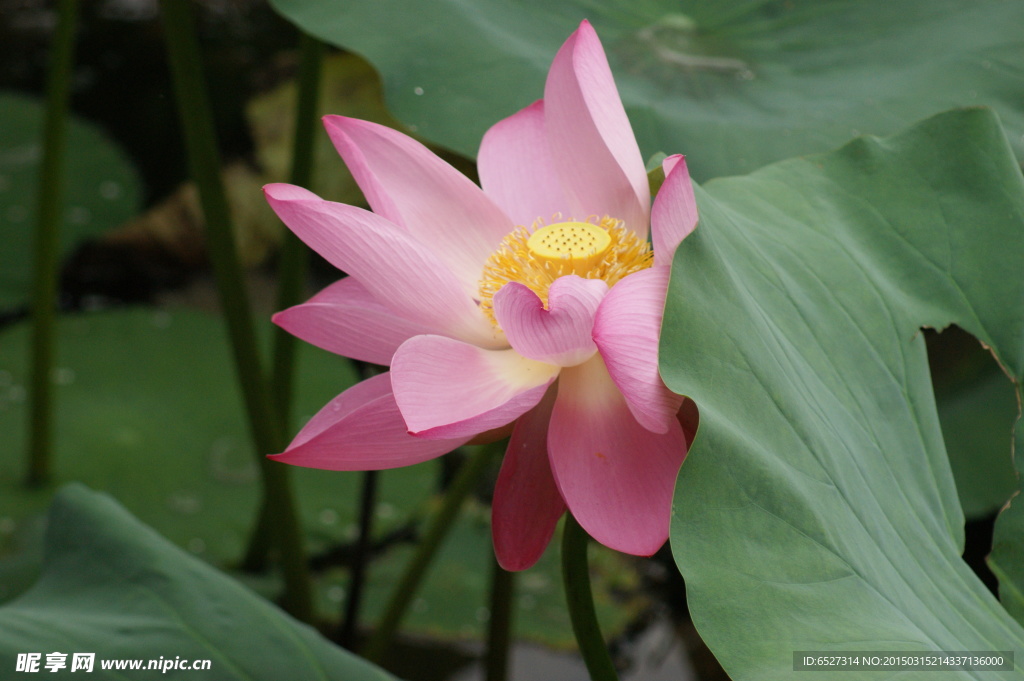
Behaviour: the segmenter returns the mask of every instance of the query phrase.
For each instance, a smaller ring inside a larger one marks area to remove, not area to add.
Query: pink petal
[[[330,402],[302,428],[285,452],[271,457],[282,462],[305,467],[342,471],[387,469],[410,465],[434,458],[464,444],[467,438],[425,440],[408,434],[406,426],[392,394],[390,376],[384,373],[366,380],[348,389]]]
[[[670,271],[668,267],[654,267],[630,275],[616,284],[602,302],[595,319],[594,338],[610,374],[626,401],[634,417],[644,428],[657,433],[664,433],[677,425],[676,415],[684,398],[668,390],[660,376],[658,366],[659,339]]]
[[[530,227],[539,217],[549,224],[558,221],[554,215],[569,212],[569,205],[563,192],[550,150],[544,123],[544,101],[538,101],[492,126],[483,137],[477,161],[479,177],[485,193],[493,199],[516,224]]]
[[[581,278],[574,274],[558,278],[549,289],[547,310],[538,295],[522,284],[513,282],[502,287],[494,297],[494,310],[496,318],[513,348],[521,355],[535,360],[565,367],[582,363],[597,351],[592,335],[595,316],[602,299],[608,291],[607,285],[603,280]]]
[[[306,302],[289,308],[274,315],[273,321],[288,332],[307,342],[334,353],[355,359],[382,365],[390,365],[391,358],[401,343],[413,336],[428,333],[436,333],[437,329],[401,317],[376,301],[358,281],[351,277],[346,277],[324,289]]]
[[[599,542],[616,550],[636,555],[652,555],[667,540],[675,480],[687,449],[679,423],[663,434],[651,433],[635,421],[598,355],[584,365],[562,370],[548,435],[549,455],[556,483],[570,511],[586,531]]]
[[[579,28],[566,42],[557,54],[549,72],[544,92],[545,122],[554,162],[576,219],[585,219],[588,215],[609,216],[624,220],[627,227],[643,237],[647,235],[650,201],[648,180],[643,161],[601,44],[590,24],[584,20]]]
[[[480,311],[476,303],[444,263],[431,251],[382,217],[356,207],[325,201],[304,189],[284,184],[270,184],[263,188],[271,207],[295,234],[332,264],[357,279],[376,300],[403,318],[485,347],[504,347],[507,343]]]
[[[652,241],[656,266],[670,266],[679,243],[694,229],[698,221],[698,214],[693,189],[685,159],[682,155],[673,155],[663,160],[663,168],[666,178],[655,199],[652,211]]]
[[[441,336],[424,335],[411,338],[400,346],[392,361],[392,381],[396,399],[410,431],[420,437],[437,438],[468,437],[509,423],[536,405],[558,373],[558,367],[524,358],[513,350],[488,350]]]
[[[551,471],[546,444],[548,426],[556,390],[551,388],[540,403],[518,419],[505,455],[495,487],[492,509],[492,526],[495,551],[498,562],[506,570],[515,571],[525,570],[535,564],[545,550],[566,507],[559,493]]]
[[[418,142],[395,130],[375,123],[338,116],[327,116],[323,120],[328,133],[374,211],[405,229],[421,243],[431,248],[465,284],[470,295],[475,295],[484,263],[514,226],[510,219],[471,181]]]

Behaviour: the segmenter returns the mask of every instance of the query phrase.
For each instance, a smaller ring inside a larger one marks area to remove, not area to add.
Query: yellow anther
[[[591,223],[581,222],[562,222],[538,228],[527,241],[527,247],[533,256],[544,262],[565,266],[566,273],[584,275],[600,262],[611,246],[612,239],[607,230]]]

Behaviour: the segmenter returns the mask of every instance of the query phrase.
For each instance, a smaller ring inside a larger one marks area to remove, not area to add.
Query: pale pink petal
[[[544,102],[538,101],[492,126],[483,137],[477,161],[481,185],[487,195],[493,199],[516,224],[529,227],[540,217],[547,224],[559,221],[554,215],[561,214],[568,219],[569,205],[561,188],[560,180],[554,165],[544,124]]]
[[[693,189],[685,159],[682,155],[673,155],[663,160],[663,168],[666,178],[655,198],[651,213],[652,231],[652,241],[656,266],[670,266],[678,245],[695,227],[698,221],[698,215]]]
[[[395,396],[410,431],[420,437],[439,438],[468,437],[509,423],[537,404],[558,373],[559,367],[524,358],[513,350],[487,350],[442,336],[425,335],[411,338],[400,346],[392,361],[392,380]]]
[[[486,347],[504,347],[507,343],[480,311],[477,304],[443,262],[415,239],[378,215],[352,206],[325,201],[304,189],[284,184],[271,184],[263,187],[268,202],[285,224],[308,245],[334,265],[359,281],[377,301],[405,319],[437,329],[441,332]]]
[[[558,381],[558,393],[549,428],[548,441],[549,456],[556,483],[571,513],[593,538],[612,549],[636,555],[651,555],[660,548],[668,536],[672,499],[677,474],[686,452],[685,440],[678,422],[664,434],[654,434],[637,424],[598,355],[585,364],[563,370]]]
[[[653,432],[662,433],[677,424],[676,415],[684,398],[668,390],[660,376],[658,366],[659,339],[670,272],[670,268],[656,266],[630,275],[616,284],[602,302],[595,319],[594,338],[611,376],[625,398],[634,417],[643,427]]]
[[[361,382],[336,397],[318,412],[297,435],[284,453],[271,456],[274,460],[305,467],[342,471],[387,469],[415,464],[441,455],[465,443],[468,438],[426,440],[410,435],[392,394],[390,374],[384,373]]]
[[[402,317],[379,303],[355,278],[347,277],[325,288],[308,301],[277,313],[272,318],[275,323],[298,338],[331,352],[358,360],[383,365],[390,365],[391,358],[401,343],[413,336],[429,333],[437,333],[438,329]]]
[[[414,139],[385,126],[370,122],[338,116],[328,116],[323,119],[327,131],[374,211],[407,230],[420,242],[432,249],[463,282],[472,296],[476,294],[480,274],[487,259],[514,226],[510,219],[471,181]]]
[[[492,507],[492,526],[495,551],[498,562],[505,570],[514,571],[524,570],[535,564],[545,550],[566,507],[559,493],[551,471],[546,444],[548,425],[556,391],[552,386],[540,403],[517,420],[496,482]]]
[[[565,367],[582,363],[597,351],[592,335],[595,316],[602,299],[608,291],[607,285],[603,280],[581,278],[575,275],[568,275],[555,280],[549,289],[547,310],[538,295],[522,284],[512,282],[502,287],[494,297],[494,313],[511,346],[521,355],[535,360]]]
[[[544,92],[545,122],[554,162],[576,219],[585,219],[588,215],[609,216],[624,220],[627,228],[643,236],[647,235],[650,201],[648,180],[643,161],[601,44],[591,25],[585,20],[558,52],[549,72]]]
[[[662,164],[663,175],[667,178],[675,167],[681,162],[685,163],[685,156],[681,154],[675,154],[667,156],[663,159]]]

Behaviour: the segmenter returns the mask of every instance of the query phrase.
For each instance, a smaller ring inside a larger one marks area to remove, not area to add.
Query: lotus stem
[[[314,144],[316,132],[320,129],[317,120],[324,45],[317,39],[302,32],[300,39],[300,60],[290,182],[300,186],[311,186],[314,168]],[[275,327],[273,354],[272,392],[283,427],[283,431],[287,433],[290,424],[296,344],[295,336]],[[302,301],[308,251],[294,234],[286,229],[280,254],[277,309],[282,310]]]
[[[562,544],[562,573],[571,622],[581,655],[593,681],[617,681],[618,676],[600,629],[596,614],[591,588],[587,554],[589,537],[572,515],[567,513],[564,521]]]
[[[339,637],[339,643],[346,648],[354,649],[358,638],[359,616],[365,583],[366,568],[371,554],[372,540],[372,521],[376,505],[379,471],[364,471],[360,508],[359,533],[350,569],[349,587]]]
[[[58,7],[58,24],[54,38],[47,82],[47,105],[43,136],[43,155],[39,178],[32,312],[32,326],[28,466],[26,482],[30,487],[44,485],[51,476],[53,401],[53,379],[58,271],[59,231],[63,202],[63,166],[78,8],[78,0],[60,0]]]
[[[236,247],[229,209],[220,174],[221,165],[206,90],[190,0],[161,0],[161,8],[175,94],[187,150],[189,171],[197,186],[207,228],[208,249],[217,282],[234,356],[234,361],[263,478],[264,503],[271,508],[271,535],[277,548],[285,581],[285,607],[300,620],[311,621],[313,613],[312,593],[300,524],[288,482],[279,472],[280,464],[266,459],[265,454],[282,451],[284,444],[283,430],[274,409],[268,384],[262,369],[250,306]]]
[[[300,39],[300,59],[290,181],[294,184],[308,186],[312,180],[314,165],[314,144],[319,104],[319,95],[324,47],[322,42],[302,32]],[[296,345],[295,337],[276,326],[273,331],[271,390],[282,433],[289,433],[291,425]],[[281,310],[299,303],[302,297],[306,268],[306,250],[299,239],[286,229],[282,243],[278,272],[277,310]],[[250,538],[243,565],[249,571],[259,571],[266,565],[271,542],[270,537],[275,505],[265,496],[259,511],[260,515]],[[293,496],[288,466],[271,465],[265,474],[281,477],[289,497]]]
[[[485,665],[485,681],[506,681],[508,676],[510,649],[513,626],[515,579],[515,574],[505,570],[492,557],[492,575],[490,601],[490,614]]]

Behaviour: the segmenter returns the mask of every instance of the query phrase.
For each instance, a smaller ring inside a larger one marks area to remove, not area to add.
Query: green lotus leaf
[[[0,209],[0,309],[27,304],[31,293],[36,204],[38,197],[38,175],[42,157],[42,129],[45,107],[33,98],[0,91]],[[63,218],[59,228],[61,252],[66,255],[84,240],[119,226],[138,212],[141,193],[139,180],[133,167],[119,148],[104,134],[92,125],[72,117],[68,122],[64,169]]]
[[[80,672],[99,679],[119,680],[129,677],[143,679],[180,678],[205,674],[222,680],[305,680],[385,681],[395,678],[324,639],[313,629],[298,622],[207,564],[185,553],[139,521],[109,497],[72,484],[59,492],[49,513],[44,566],[41,578],[26,594],[0,608],[0,652],[7,674],[15,673],[18,655],[39,654],[39,672],[66,678]],[[71,669],[75,654],[94,654],[91,671]],[[44,667],[51,653],[63,654],[64,667],[50,671]],[[141,669],[104,669],[104,663],[140,661]],[[210,666],[197,671],[179,666],[207,660]],[[150,660],[159,664],[150,670]]]
[[[747,0],[649,0],[645,2],[508,0],[482,2],[393,0],[385,5],[375,0],[271,0],[278,11],[310,34],[363,55],[383,74],[388,104],[397,117],[420,135],[472,157],[486,128],[542,96],[545,74],[557,49],[583,19],[589,19],[600,35],[645,157],[657,152],[685,153],[697,180],[748,172],[768,163],[801,154],[825,151],[860,133],[890,134],[924,117],[954,106],[985,104],[997,108],[1019,158],[1024,158],[1024,112],[1019,95],[1024,86],[1024,4],[1002,0],[864,0],[772,0],[754,3]]]
[[[863,137],[830,154],[776,164],[748,176],[713,181],[697,194],[701,223],[676,254],[662,337],[662,372],[670,388],[693,397],[700,409],[700,429],[678,480],[672,529],[673,554],[687,582],[688,603],[698,628],[733,679],[792,679],[794,650],[1003,651],[1024,651],[1024,630],[961,560],[964,521],[940,428],[921,328],[957,325],[987,345],[1014,381],[1019,400],[1024,352],[1024,180],[995,115],[988,109],[966,109],[939,115],[889,139]],[[1001,522],[995,539],[1021,555],[1021,526]],[[1015,672],[945,671],[943,679],[1020,678],[1019,660]],[[1019,561],[1004,572],[1003,593],[1021,592]],[[900,673],[900,678],[934,678],[933,671]],[[848,678],[845,672],[816,673],[815,678]]]

